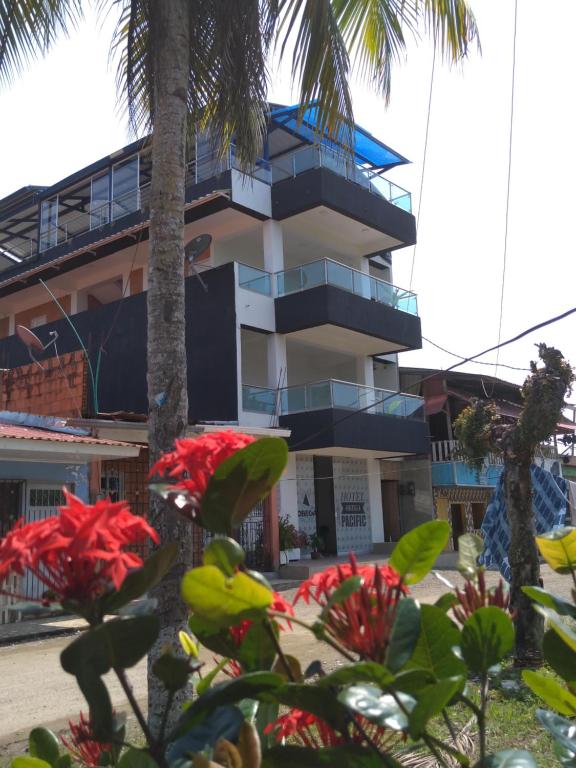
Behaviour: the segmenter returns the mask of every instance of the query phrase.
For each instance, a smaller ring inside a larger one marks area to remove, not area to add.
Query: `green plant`
[[[281,551],[285,551],[296,548],[308,546],[309,541],[307,536],[304,532],[297,530],[293,524],[290,521],[289,517],[286,515],[279,518],[279,546]]]

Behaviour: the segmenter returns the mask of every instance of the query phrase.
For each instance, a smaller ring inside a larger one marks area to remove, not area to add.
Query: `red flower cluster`
[[[60,737],[63,744],[75,759],[81,764],[90,768],[98,768],[101,764],[102,755],[111,750],[111,744],[101,743],[94,739],[92,724],[90,720],[81,711],[79,723],[69,722],[70,736],[70,740],[63,736]]]
[[[298,740],[303,746],[314,749],[326,747],[333,747],[350,742],[345,737],[338,733],[323,720],[312,714],[296,708],[266,726],[264,733],[268,734],[274,732],[277,741],[281,742],[289,738]],[[362,731],[379,749],[396,734],[386,731],[383,727],[376,725],[361,717],[355,717],[356,722],[361,726],[361,730],[353,728],[349,737],[356,743],[366,743]]]
[[[455,594],[457,602],[452,609],[455,617],[462,625],[479,608],[487,606],[495,606],[507,611],[510,606],[510,596],[508,591],[505,587],[501,578],[498,585],[495,589],[487,589],[486,585],[485,576],[483,568],[479,568],[476,575],[477,579],[477,585],[472,579],[466,579],[466,583],[463,590],[456,589]]]
[[[10,572],[22,575],[27,568],[47,587],[46,601],[61,600],[92,601],[113,587],[120,587],[129,569],[143,566],[142,558],[134,552],[124,551],[127,546],[143,542],[149,537],[157,543],[159,534],[141,517],[132,514],[124,501],[116,503],[105,500],[89,506],[64,489],[67,503],[58,515],[24,525],[19,524],[0,541],[0,584]]]
[[[361,588],[347,598],[331,607],[325,620],[325,630],[336,640],[347,649],[359,655],[361,659],[383,663],[384,661],[396,612],[397,600],[408,591],[397,572],[389,566],[359,565],[354,555],[350,553],[350,564],[331,566],[302,583],[297,592],[294,603],[301,598],[308,604],[312,598],[322,608],[326,607],[334,591],[345,581],[354,576],[360,576],[362,580]]]
[[[294,611],[292,605],[285,600],[279,593],[273,591],[273,601],[270,606],[270,610],[275,612],[284,613],[288,616],[294,616]],[[231,634],[237,646],[239,646],[244,638],[249,629],[252,624],[252,620],[247,619],[230,628]],[[285,629],[282,625],[278,623],[279,629]],[[289,628],[291,628],[290,622],[288,618],[287,623]]]
[[[153,466],[150,471],[150,476],[157,475],[165,476],[177,480],[172,487],[176,490],[186,491],[189,495],[199,500],[206,490],[209,480],[219,465],[233,454],[254,442],[255,438],[248,435],[229,431],[207,433],[195,438],[176,440],[175,445],[175,450],[162,456]]]

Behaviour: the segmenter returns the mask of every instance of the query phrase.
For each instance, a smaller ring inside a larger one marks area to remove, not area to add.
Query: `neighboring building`
[[[398,482],[397,458],[428,453],[429,441],[422,398],[398,394],[397,353],[422,346],[416,296],[393,285],[391,252],[416,243],[415,220],[410,211],[410,194],[383,178],[383,172],[407,160],[358,127],[354,160],[327,140],[314,145],[314,110],[308,110],[299,125],[296,107],[273,106],[262,158],[250,169],[239,170],[233,149],[221,160],[211,151],[208,137],[198,137],[189,165],[186,188],[185,243],[207,234],[186,279],[189,420],[192,434],[223,424],[258,435],[275,434],[287,437],[291,452],[287,470],[278,487],[277,501],[256,510],[240,532],[255,565],[268,570],[278,563],[273,547],[274,513],[287,514],[301,530],[321,532],[327,553],[368,552],[388,540],[382,500],[390,495],[389,482]],[[146,302],[148,246],[148,205],[151,164],[149,144],[136,142],[49,187],[24,187],[0,202],[0,366],[6,369],[14,388],[0,394],[6,408],[68,417],[90,427],[94,436],[146,444]],[[146,493],[145,449],[137,459],[93,469],[92,488],[127,494],[128,478],[141,497]],[[63,396],[58,410],[43,410],[44,377],[55,367],[80,374],[86,389]],[[32,350],[47,370],[32,366],[28,350],[16,333],[18,325],[33,329],[45,346],[57,335],[57,342],[44,352]],[[22,407],[18,386],[26,388],[27,407]],[[432,513],[412,509],[414,521]],[[27,375],[13,373],[27,365]],[[91,365],[81,350],[81,338]]]
[[[493,401],[498,413],[513,420],[519,416],[521,408],[520,386],[488,375],[420,368],[400,368],[401,389],[424,397],[426,415],[430,429],[431,449],[428,464],[431,468],[431,487],[427,501],[434,509],[437,518],[449,520],[452,530],[452,545],[456,549],[458,537],[466,532],[479,532],[486,508],[503,468],[502,457],[492,454],[488,455],[480,472],[468,466],[459,455],[459,445],[453,434],[453,422],[473,398]],[[553,444],[541,446],[535,458],[537,464],[561,475],[569,458],[561,456],[560,444],[554,436]],[[558,424],[558,434],[566,445],[573,446],[570,436],[574,434],[575,424],[566,419]]]

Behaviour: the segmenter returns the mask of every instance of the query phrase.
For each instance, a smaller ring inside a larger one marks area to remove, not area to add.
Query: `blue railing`
[[[331,285],[371,300],[374,300],[413,315],[418,315],[417,298],[416,294],[393,285],[385,281],[349,267],[330,259],[321,259],[275,274],[276,282],[277,296],[282,296],[312,288],[321,285]]]
[[[262,413],[272,415],[275,413],[276,407],[277,393],[274,389],[242,384],[242,398],[243,410],[254,413]]]

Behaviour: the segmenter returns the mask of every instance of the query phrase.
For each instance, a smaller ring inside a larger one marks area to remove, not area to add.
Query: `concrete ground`
[[[73,678],[62,671],[59,662],[59,653],[70,641],[70,637],[59,637],[0,647],[0,682],[2,693],[0,697],[0,758],[20,753],[26,748],[27,734],[32,727],[43,724],[56,730],[65,729],[68,719],[75,719],[81,709],[87,708]],[[286,651],[299,657],[303,667],[319,658],[329,671],[342,662],[329,647],[318,643],[306,629],[293,625],[293,630],[282,635],[282,644]],[[423,602],[433,602],[448,589],[432,574],[412,588],[412,596]],[[570,597],[571,579],[553,573],[546,565],[542,569],[546,589],[560,595]],[[144,704],[146,693],[146,664],[142,662],[130,671],[129,677],[138,699]],[[107,680],[115,707],[120,711],[126,709],[126,698],[114,678]],[[296,607],[297,616],[306,621],[312,621],[318,613],[313,606],[307,606],[299,602]],[[458,573],[445,571],[444,575],[452,581],[459,583]],[[495,584],[499,574],[488,572],[487,577],[489,584]],[[295,588],[282,593],[289,601],[294,597]],[[207,666],[211,663],[211,655],[206,655]],[[70,631],[76,625],[68,620]]]

